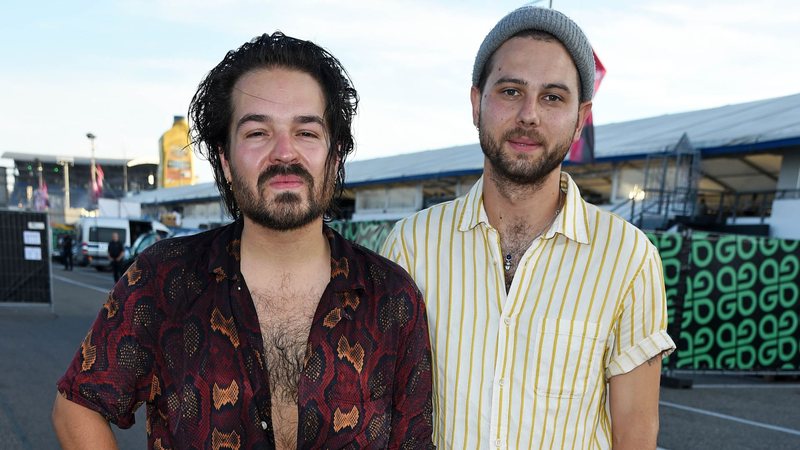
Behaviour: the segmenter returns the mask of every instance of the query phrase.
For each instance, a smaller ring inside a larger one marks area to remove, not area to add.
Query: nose
[[[538,103],[535,98],[528,97],[523,100],[517,115],[517,122],[520,126],[527,127],[534,127],[540,125],[540,113],[537,108],[538,107]]]
[[[273,147],[270,152],[270,163],[278,163],[289,164],[297,162],[298,155],[291,138],[290,134],[286,132],[280,132],[275,134]]]

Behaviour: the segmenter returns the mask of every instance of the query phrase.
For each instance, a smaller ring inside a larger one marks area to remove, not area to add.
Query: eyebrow
[[[516,78],[506,77],[500,77],[494,84],[496,85],[506,83],[516,84],[526,86],[528,85],[528,82],[524,80]]]
[[[495,85],[506,83],[515,84],[524,86],[528,86],[529,83],[525,80],[517,78],[507,77],[502,77],[495,82]],[[562,83],[546,83],[542,85],[542,89],[557,89],[562,90],[569,93],[571,91],[568,86]]]
[[[245,124],[249,122],[265,123],[269,123],[273,120],[271,116],[262,114],[246,114],[237,121],[236,126],[237,131]],[[301,124],[316,123],[325,128],[325,123],[321,116],[315,115],[301,115],[294,117],[293,122]]]

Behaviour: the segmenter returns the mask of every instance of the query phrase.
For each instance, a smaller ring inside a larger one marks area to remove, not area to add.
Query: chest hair
[[[517,268],[522,257],[531,244],[533,236],[533,231],[528,223],[523,220],[519,220],[512,223],[506,228],[506,232],[501,234],[501,246],[503,262],[506,261],[507,255],[511,256],[510,261],[511,263],[510,270],[504,270],[506,290],[508,291],[512,282]]]
[[[285,276],[275,288],[250,289],[258,317],[264,345],[264,351],[271,394],[273,427],[277,448],[296,448],[297,440],[299,379],[304,366],[308,350],[308,339],[315,311],[325,287],[321,284],[300,286],[292,282],[291,276]]]

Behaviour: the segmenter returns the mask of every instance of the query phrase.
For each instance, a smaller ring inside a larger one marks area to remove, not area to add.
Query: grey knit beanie
[[[551,9],[532,6],[524,6],[513,11],[500,20],[487,35],[480,47],[475,60],[472,77],[473,86],[477,86],[485,65],[495,51],[506,41],[518,32],[525,30],[539,30],[551,34],[561,42],[570,54],[579,74],[581,87],[580,102],[589,101],[593,96],[595,72],[594,58],[592,48],[583,32],[574,22],[561,12]]]

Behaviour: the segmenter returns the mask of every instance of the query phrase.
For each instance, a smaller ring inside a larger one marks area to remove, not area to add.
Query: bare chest
[[[289,283],[284,281],[271,286],[262,286],[251,289],[251,294],[258,317],[263,341],[272,402],[272,421],[277,448],[296,448],[296,441],[298,417],[298,392],[300,375],[305,364],[309,338],[313,317],[327,283]]]

